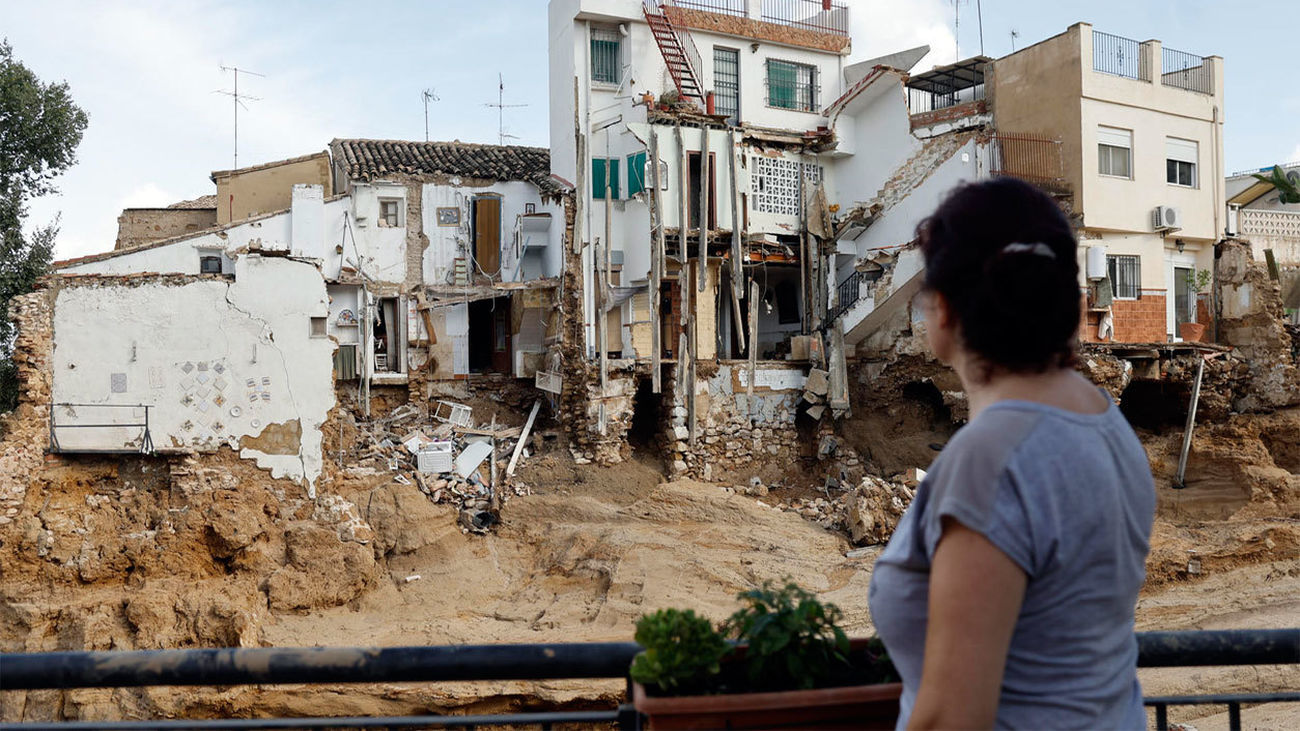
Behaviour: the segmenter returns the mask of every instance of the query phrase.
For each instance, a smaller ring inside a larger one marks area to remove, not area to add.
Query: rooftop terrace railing
[[[767,22],[823,33],[849,37],[849,17],[848,10],[844,4],[827,0],[762,0],[761,19]]]
[[[1214,90],[1213,68],[1209,60],[1203,57],[1169,48],[1162,48],[1162,66],[1161,81],[1163,85],[1206,94],[1213,94]]]
[[[635,643],[571,643],[385,648],[238,648],[148,651],[22,653],[0,654],[0,691],[53,689],[185,686],[547,680],[552,679],[625,679],[631,660],[640,649]],[[110,731],[189,728],[208,729],[426,728],[525,725],[546,729],[561,723],[617,725],[621,729],[639,729],[643,721],[627,701],[609,709],[463,716],[346,717],[47,722],[0,722],[5,731],[105,729]],[[1300,629],[1138,632],[1139,667],[1168,667],[1300,664]],[[1172,705],[1227,705],[1232,728],[1239,729],[1242,704],[1300,701],[1300,691],[1249,694],[1153,697],[1144,702],[1155,709],[1158,729],[1167,729],[1167,708]]]
[[[1093,44],[1093,67],[1095,71],[1137,80],[1151,81],[1150,69],[1146,68],[1141,50],[1141,43],[1135,40],[1094,30],[1092,34]]]

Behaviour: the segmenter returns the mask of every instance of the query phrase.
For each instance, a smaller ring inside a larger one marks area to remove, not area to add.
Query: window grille
[[[726,115],[728,122],[734,123],[738,121],[739,107],[739,60],[738,51],[733,49],[714,48],[714,78],[715,110],[718,115]]]
[[[1119,299],[1138,299],[1140,294],[1140,257],[1131,255],[1107,256],[1108,275],[1111,283],[1113,297]]]
[[[591,32],[591,77],[593,82],[615,84],[619,83],[621,75],[621,37],[616,29],[593,28]]]
[[[206,255],[200,257],[200,274],[220,274],[222,270],[221,256],[217,255]]]
[[[767,65],[768,105],[777,108],[804,111],[815,111],[817,103],[816,67],[809,65],[769,59]]]

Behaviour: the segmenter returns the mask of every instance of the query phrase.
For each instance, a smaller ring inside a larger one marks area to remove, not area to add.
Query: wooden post
[[[517,461],[523,449],[524,444],[529,436],[536,417],[539,411],[541,400],[535,400],[525,425],[520,433],[519,437],[505,472],[507,478],[512,476],[516,466]]]
[[[740,304],[743,289],[743,272],[742,231],[740,207],[741,194],[738,188],[738,162],[737,157],[738,149],[736,132],[732,131],[728,137],[728,150],[731,196],[731,226],[732,230],[731,251],[731,299],[737,337],[741,352],[745,351],[746,336]]]
[[[688,200],[689,184],[689,158],[684,141],[684,137],[681,126],[677,125],[675,129],[676,141],[678,146],[680,167],[678,196],[679,200],[679,236],[678,261],[684,264],[687,259],[687,247],[689,227],[689,204]],[[689,279],[678,276],[683,288],[689,284]]]
[[[753,393],[756,374],[757,346],[757,328],[759,291],[757,282],[751,279],[750,284],[749,315],[748,328],[749,332],[748,355],[748,366],[749,374],[746,388],[747,398],[747,409],[752,427],[754,422]]]
[[[689,314],[687,338],[688,342],[689,362],[687,379],[688,383],[688,400],[687,404],[688,414],[689,443],[693,446],[697,441],[696,381],[697,377],[697,334],[696,315],[693,307]],[[694,265],[702,268],[701,262],[697,261]]]
[[[801,333],[806,335],[810,332],[809,321],[811,313],[809,290],[810,279],[809,274],[807,220],[807,208],[806,191],[803,167],[802,155],[800,155],[798,169],[799,220],[800,268],[801,320]]]
[[[700,177],[700,197],[698,234],[699,238],[698,259],[698,292],[706,292],[707,280],[707,265],[708,255],[707,250],[709,234],[710,169],[709,150],[709,131],[708,127],[701,127]]]
[[[1201,353],[1196,375],[1193,384],[1180,454],[1176,478],[1173,484],[1175,488],[1186,488],[1184,478],[1191,445],[1196,414],[1205,366],[1205,357]]]
[[[651,343],[652,393],[659,394],[662,390],[661,380],[662,326],[660,319],[662,276],[663,272],[664,230],[664,218],[660,193],[661,180],[660,173],[657,133],[652,125],[650,130],[649,151],[649,160],[651,167],[651,191],[647,198],[650,203],[653,239],[651,257],[651,275],[649,285],[649,304],[651,329]]]

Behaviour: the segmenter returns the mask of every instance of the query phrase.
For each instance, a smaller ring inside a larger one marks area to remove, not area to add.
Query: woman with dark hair
[[[1142,584],[1155,503],[1154,486],[1145,452],[1113,401],[1073,369],[1081,311],[1076,245],[1069,223],[1053,200],[1036,188],[1008,177],[957,188],[917,230],[926,267],[922,294],[925,328],[934,355],[957,371],[968,398],[970,420],[939,454],[875,567],[869,594],[873,619],[904,681],[899,728],[1144,728],[1146,721],[1136,674],[1135,605]]]

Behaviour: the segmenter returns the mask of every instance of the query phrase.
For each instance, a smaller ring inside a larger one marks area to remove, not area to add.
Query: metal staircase
[[[643,12],[681,98],[694,101],[701,109],[705,108],[704,95],[701,86],[700,77],[701,59],[687,29],[675,27],[661,8],[662,0],[643,0]]]

